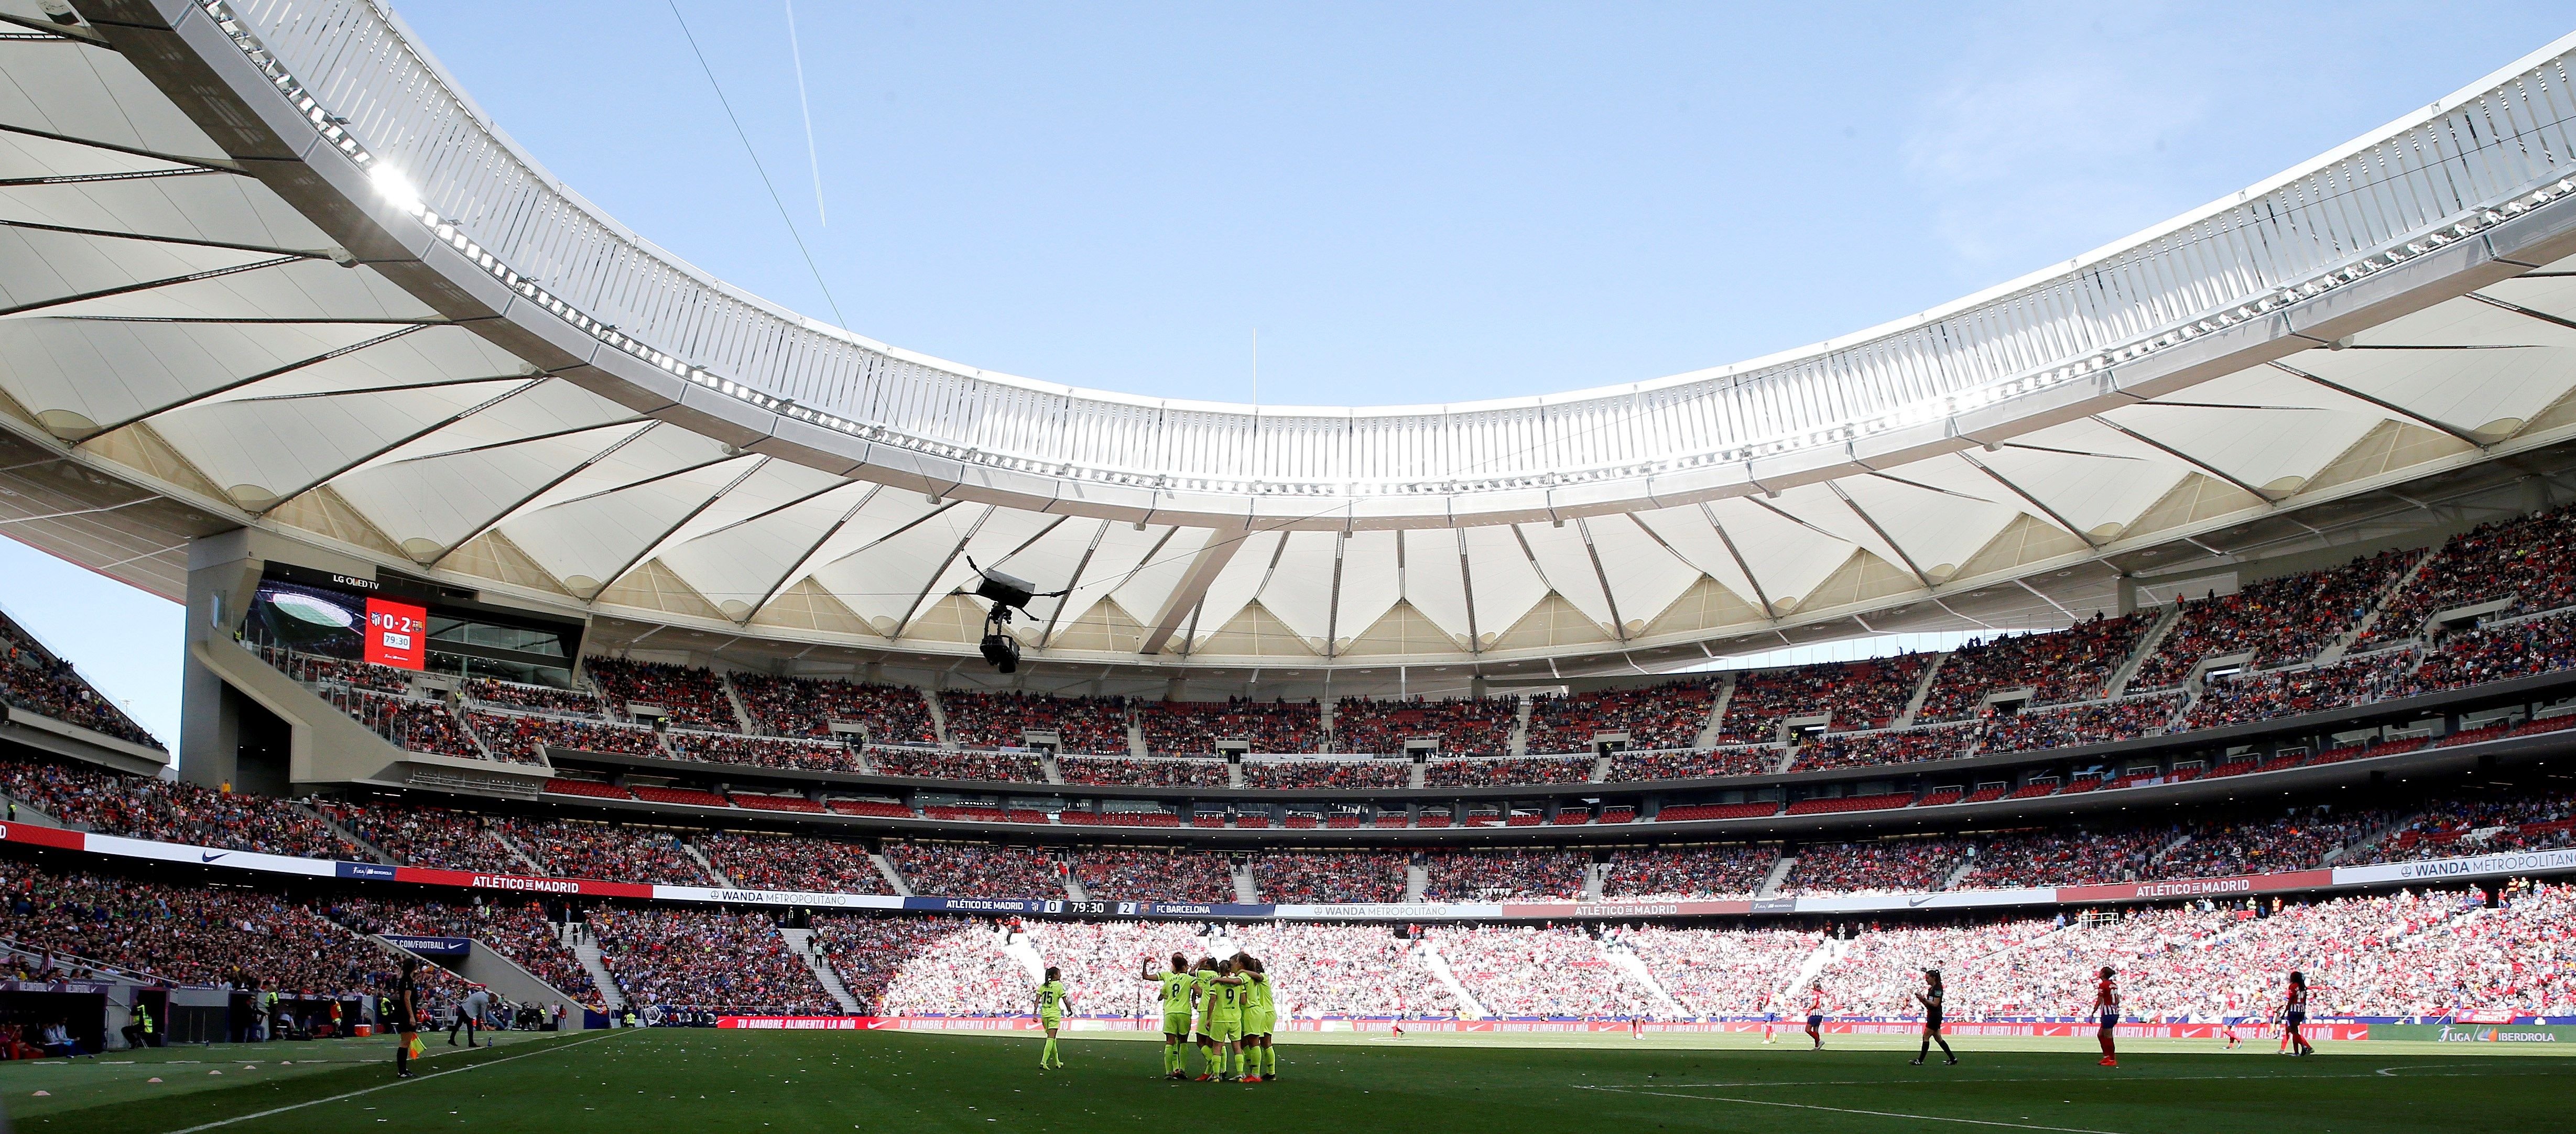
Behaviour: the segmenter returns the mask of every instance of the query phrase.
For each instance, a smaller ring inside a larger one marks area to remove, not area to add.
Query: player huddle
[[[1203,956],[1194,968],[1184,954],[1173,954],[1168,972],[1152,972],[1149,964],[1138,974],[1142,980],[1159,983],[1163,1020],[1165,1077],[1188,1081],[1186,1043],[1195,1036],[1202,1070],[1195,1081],[1226,1081],[1229,1064],[1234,1080],[1251,1084],[1277,1078],[1277,1060],[1271,1037],[1277,1019],[1272,985],[1261,961],[1241,952],[1226,961]]]

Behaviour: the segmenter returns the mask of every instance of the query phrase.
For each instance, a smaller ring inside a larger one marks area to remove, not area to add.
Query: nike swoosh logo
[[[222,857],[227,857],[230,852],[201,853],[201,862],[210,863]]]
[[[1933,900],[1933,896],[1926,895],[1909,898],[1909,907],[1919,907]]]

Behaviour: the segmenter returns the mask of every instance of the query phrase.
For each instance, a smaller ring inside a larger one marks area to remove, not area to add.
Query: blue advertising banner
[[[424,957],[458,959],[467,957],[471,950],[471,939],[459,937],[421,936],[394,934],[382,934],[381,939],[393,945]]]

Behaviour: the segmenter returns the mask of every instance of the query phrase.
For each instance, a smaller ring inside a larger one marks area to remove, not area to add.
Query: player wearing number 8
[[[1194,983],[1187,957],[1176,952],[1170,959],[1170,972],[1153,973],[1148,962],[1140,971],[1140,979],[1159,984],[1161,1009],[1163,1020],[1165,1077],[1169,1079],[1186,1079],[1184,1044],[1190,1032],[1191,1006]]]

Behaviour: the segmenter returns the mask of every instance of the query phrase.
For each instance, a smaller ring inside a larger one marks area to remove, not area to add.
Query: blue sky
[[[897,345],[1031,378],[1166,396],[1253,400],[1267,403],[1427,403],[1535,393],[1661,376],[1791,348],[1911,313],[2083,252],[2270,175],[2449,92],[2576,28],[2576,4],[2453,9],[2433,4],[1800,5],[1741,11],[1709,5],[1182,5],[800,4],[795,11],[813,127],[811,165],[783,1],[678,4],[817,266],[819,284],[664,3],[407,0],[396,8],[484,108],[557,175],[633,229],[739,287]],[[7,545],[3,601],[166,737],[177,723],[177,608]]]

